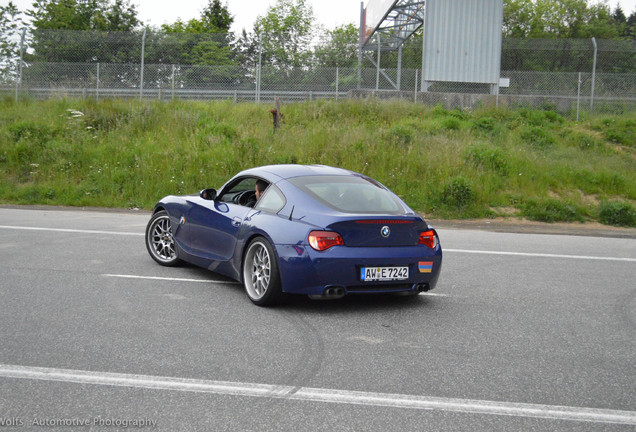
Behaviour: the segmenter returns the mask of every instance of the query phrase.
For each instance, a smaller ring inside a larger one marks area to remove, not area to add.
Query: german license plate
[[[408,267],[362,267],[360,275],[362,281],[382,281],[401,280],[408,279],[409,275],[409,271]]]

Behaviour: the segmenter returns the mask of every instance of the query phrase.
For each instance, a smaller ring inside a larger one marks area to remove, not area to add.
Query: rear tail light
[[[339,233],[328,231],[312,231],[309,235],[308,239],[310,244],[312,248],[318,251],[323,251],[333,246],[340,245],[344,245],[344,242],[342,238]]]
[[[437,237],[434,230],[430,230],[421,233],[419,239],[418,244],[422,244],[432,249],[434,249],[437,245]]]

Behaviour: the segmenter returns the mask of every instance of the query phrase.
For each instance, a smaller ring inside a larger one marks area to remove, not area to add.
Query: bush
[[[454,117],[445,117],[441,122],[441,126],[443,129],[452,130],[459,130],[461,127],[461,122],[458,118]]]
[[[7,129],[14,143],[24,140],[33,143],[41,144],[46,142],[56,135],[56,131],[45,125],[27,121],[25,122],[19,122],[9,126]]]
[[[390,130],[389,135],[398,142],[404,144],[408,144],[412,142],[415,133],[412,128],[404,124],[398,123],[393,126]]]
[[[523,129],[521,133],[521,137],[525,142],[538,149],[544,149],[551,146],[555,144],[555,141],[553,137],[550,132],[543,129],[539,127],[531,126]]]
[[[630,203],[618,201],[601,203],[599,219],[601,223],[608,225],[631,227],[636,227],[636,212]]]
[[[490,132],[494,130],[497,123],[495,119],[491,117],[484,117],[473,120],[472,129]]]
[[[95,106],[89,106],[84,109],[85,115],[83,119],[86,126],[99,131],[108,131],[115,130],[129,124],[132,120],[133,116],[131,111],[132,107],[126,107],[114,104],[110,101],[104,101],[98,108]]]
[[[636,128],[636,124],[631,126],[632,129],[625,127],[624,129],[608,130],[604,133],[607,140],[617,144],[633,147],[636,147],[636,134],[634,131]]]
[[[552,123],[561,123],[565,122],[563,117],[552,110],[548,110],[543,113],[546,120]]]
[[[212,128],[212,134],[223,137],[231,140],[235,138],[239,135],[238,134],[234,126],[226,123],[216,123]]]
[[[470,183],[464,177],[456,177],[444,187],[442,199],[442,202],[450,206],[457,207],[463,207],[471,203],[475,197],[474,191]]]
[[[449,115],[449,111],[444,108],[441,104],[437,104],[432,110],[433,117],[445,117]]]
[[[492,147],[485,145],[475,145],[470,147],[469,147],[466,153],[466,160],[476,166],[485,168],[496,172],[501,175],[507,175],[508,171],[506,157],[505,153],[501,149]]]
[[[571,222],[578,221],[582,222],[584,219],[575,206],[555,199],[542,199],[538,200],[528,200],[522,207],[522,215],[531,220],[545,222]]]
[[[571,134],[566,138],[569,144],[577,147],[582,150],[590,150],[600,146],[599,140],[593,136],[585,133],[576,132]]]
[[[458,109],[453,109],[455,110],[448,111],[448,114],[453,117],[461,120],[465,120],[469,118],[471,116],[468,114]]]
[[[628,146],[632,147],[636,146],[636,121],[629,119],[618,119],[605,117],[595,122],[592,126],[593,129],[602,132],[606,140],[616,144]]]
[[[563,117],[553,111],[549,110],[545,111],[528,109],[521,109],[519,113],[521,117],[525,119],[528,124],[534,126],[543,126],[550,123],[563,123],[564,121]]]

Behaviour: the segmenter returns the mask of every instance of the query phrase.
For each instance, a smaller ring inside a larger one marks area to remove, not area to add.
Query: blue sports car
[[[250,300],[260,306],[275,304],[285,293],[308,295],[312,298],[340,298],[348,294],[387,293],[417,294],[435,288],[442,265],[442,251],[436,231],[392,192],[378,182],[362,174],[329,166],[273,165],[250,169],[240,172],[219,189],[205,189],[196,195],[165,197],[157,203],[146,229],[146,245],[151,257],[161,265],[175,266],[182,260],[241,281]]]

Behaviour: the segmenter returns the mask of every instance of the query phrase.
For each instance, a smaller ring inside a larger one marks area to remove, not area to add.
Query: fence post
[[[500,86],[498,83],[496,86],[496,108],[499,108],[499,102],[500,90]]]
[[[18,102],[18,96],[19,86],[21,86],[22,81],[23,53],[24,47],[24,43],[26,28],[23,29],[21,36],[19,56],[17,67],[16,75],[15,96],[15,101]]]
[[[140,100],[142,100],[143,96],[144,73],[145,53],[145,47],[146,29],[144,28],[142,39],[141,63],[140,78]]]
[[[398,63],[397,74],[397,78],[396,82],[398,91],[401,91],[401,85],[402,65],[402,46],[404,45],[400,45],[398,51]]]
[[[256,94],[256,103],[260,103],[261,82],[262,64],[262,33],[263,32],[259,33],[259,57],[257,73]]]
[[[381,52],[381,40],[380,33],[376,34],[378,42],[377,51],[377,58],[376,79],[376,86],[375,90],[377,91],[379,90],[380,72]]]
[[[99,96],[100,80],[100,64],[98,61],[97,66],[96,85],[96,100],[99,100]]]
[[[360,31],[358,49],[358,57],[357,80],[357,89],[360,90],[362,81],[362,70],[361,72],[362,64],[362,43],[364,36],[364,26],[365,16],[364,3],[365,2],[361,1],[360,6]]]
[[[171,99],[174,100],[175,96],[175,72],[176,68],[174,64],[172,66],[171,85]]]
[[[339,96],[339,67],[336,67],[336,94],[335,99],[338,100]]]
[[[414,96],[414,102],[417,103],[418,84],[419,70],[420,69],[416,69],[415,73],[415,77]]]
[[[590,105],[590,109],[592,112],[593,108],[594,99],[595,83],[596,67],[597,59],[597,43],[595,37],[594,38],[593,36],[592,41],[594,48],[593,66],[592,77],[591,90]]]
[[[581,82],[582,84],[581,77],[581,72],[579,72],[578,77],[577,99],[577,104],[576,117],[577,123],[579,120],[579,114],[580,102],[580,98]]]

